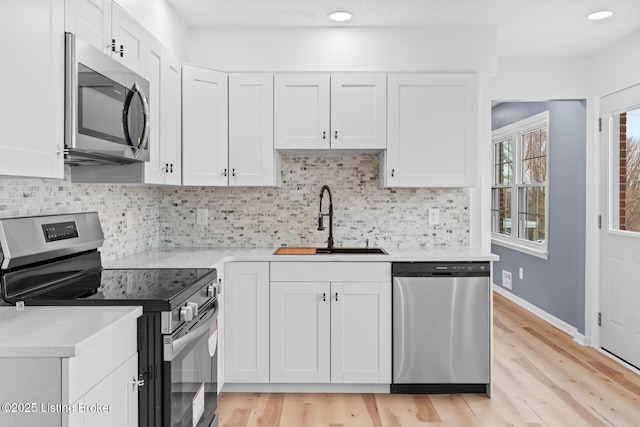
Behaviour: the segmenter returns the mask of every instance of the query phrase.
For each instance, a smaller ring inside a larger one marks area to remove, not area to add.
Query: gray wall
[[[566,100],[545,102],[508,102],[499,104],[492,109],[492,129],[497,129],[549,109],[549,207],[548,260],[542,259],[492,243],[492,252],[500,256],[500,261],[495,264],[494,282],[502,286],[502,269],[512,272],[514,294],[550,314],[575,327],[582,334],[585,330],[585,234],[586,160],[586,105],[584,100]],[[519,267],[524,269],[523,281],[518,278]]]

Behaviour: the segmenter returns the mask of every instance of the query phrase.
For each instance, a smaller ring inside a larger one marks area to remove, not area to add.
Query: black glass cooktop
[[[106,305],[141,305],[148,309],[168,310],[180,304],[195,292],[216,278],[216,269],[105,269],[69,280],[62,284],[31,296],[24,302],[28,304],[39,304],[43,303],[65,305],[73,301],[73,305],[92,305],[104,303]]]

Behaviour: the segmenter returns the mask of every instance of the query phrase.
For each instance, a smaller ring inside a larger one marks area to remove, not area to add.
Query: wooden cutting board
[[[275,253],[275,254],[282,255],[300,255],[315,254],[316,252],[316,248],[294,247],[280,247]]]

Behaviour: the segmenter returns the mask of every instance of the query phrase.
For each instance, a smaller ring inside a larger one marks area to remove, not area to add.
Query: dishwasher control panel
[[[395,277],[418,277],[441,276],[478,276],[482,277],[490,275],[490,262],[399,262],[392,264],[392,275]]]

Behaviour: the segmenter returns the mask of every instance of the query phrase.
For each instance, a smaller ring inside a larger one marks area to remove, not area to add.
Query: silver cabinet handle
[[[139,376],[137,380],[135,377],[133,378],[131,383],[133,388],[137,388],[135,387],[142,388],[145,384],[145,382],[143,378],[143,374],[139,374]]]

